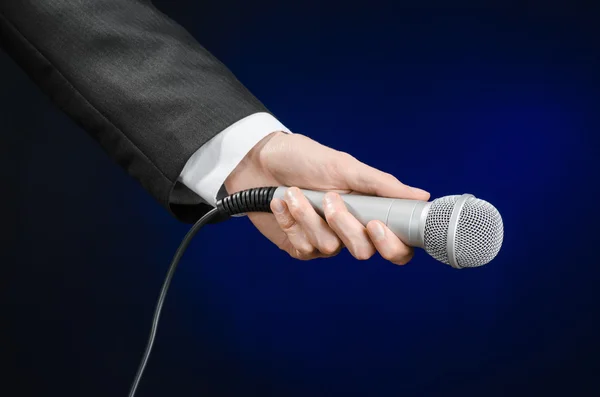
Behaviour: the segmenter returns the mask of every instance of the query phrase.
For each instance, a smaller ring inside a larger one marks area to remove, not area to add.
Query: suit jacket
[[[235,77],[227,68],[200,45],[180,26],[158,10],[147,0],[1,0],[0,5],[0,45],[53,101],[100,144],[108,154],[180,221],[193,222],[210,208],[194,193],[177,180],[189,157],[214,136],[237,121],[253,113],[269,111]]]

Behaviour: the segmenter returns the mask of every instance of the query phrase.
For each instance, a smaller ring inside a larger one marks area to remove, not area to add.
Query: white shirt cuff
[[[217,196],[226,179],[251,149],[262,139],[273,132],[280,131],[291,133],[283,124],[270,114],[261,112],[253,114],[242,119],[227,128],[214,137],[196,151],[187,162],[178,180],[201,197],[204,201],[212,206],[216,206]]]

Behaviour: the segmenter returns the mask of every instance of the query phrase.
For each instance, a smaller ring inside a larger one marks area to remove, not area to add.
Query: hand
[[[405,245],[381,221],[370,221],[366,228],[349,212],[338,193],[357,193],[385,197],[428,200],[430,196],[428,192],[405,185],[393,176],[366,165],[348,154],[329,148],[303,135],[277,132],[266,137],[253,148],[225,181],[225,186],[229,194],[254,187],[273,186],[292,186],[286,192],[283,200],[274,199],[271,204],[272,213],[249,213],[248,217],[261,233],[281,249],[298,259],[305,260],[336,255],[345,246],[356,259],[363,260],[369,259],[377,250],[383,258],[399,265],[405,264],[413,257],[413,249]],[[326,219],[321,218],[298,188],[331,192],[325,195],[323,208]]]

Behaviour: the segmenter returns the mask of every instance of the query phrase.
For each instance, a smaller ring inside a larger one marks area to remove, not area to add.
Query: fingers
[[[367,230],[371,240],[382,257],[391,262],[398,265],[403,265],[409,262],[412,258],[414,254],[414,249],[406,245],[380,221],[375,220],[367,223]]]
[[[365,228],[353,215],[349,213],[344,203],[339,194],[330,192],[325,195],[324,200],[324,214],[329,225],[333,229],[352,255],[359,260],[368,260],[376,251],[375,247],[371,241]]]
[[[311,244],[325,256],[330,256],[339,252],[342,248],[342,244],[336,233],[332,230],[324,219],[315,211],[313,207],[303,194],[300,189],[293,187],[286,191],[284,199],[291,214],[296,221],[304,231]]]
[[[366,260],[370,258],[377,252],[385,259],[397,265],[403,265],[409,262],[414,254],[414,250],[405,244],[380,221],[370,221],[366,228],[349,212],[339,194],[331,192],[327,193],[324,198],[324,210],[325,220],[316,212],[310,203],[298,188],[289,188],[286,192],[283,199],[273,199],[271,203],[271,209],[279,226],[286,236],[289,243],[282,246],[292,257],[303,260],[307,260],[336,255],[345,245],[354,257],[359,260]]]
[[[294,247],[290,254],[294,257],[305,260],[336,255],[342,249],[342,243],[335,233],[329,226],[317,213],[298,188],[290,188],[285,193],[284,200],[274,199],[271,203],[271,209],[280,227],[286,234],[290,243]]]
[[[380,221],[371,221],[366,228],[348,211],[342,199],[338,194],[329,192],[325,195],[324,202],[324,212],[328,222],[331,227],[337,234],[354,257],[362,260],[370,258],[377,250],[383,258],[397,265],[403,265],[409,262],[412,258],[414,254],[413,248],[406,245]]]
[[[336,172],[341,179],[345,181],[349,189],[365,194],[383,197],[401,198],[428,201],[431,195],[426,191],[406,185],[401,182],[394,176],[367,165],[361,162],[350,155],[344,154],[342,159],[336,163],[337,167]]]
[[[315,249],[300,226],[291,214],[285,202],[279,199],[274,199],[271,203],[271,209],[281,229],[286,234],[289,241],[292,246],[292,250],[288,253],[295,258],[305,260],[316,258],[317,254]]]

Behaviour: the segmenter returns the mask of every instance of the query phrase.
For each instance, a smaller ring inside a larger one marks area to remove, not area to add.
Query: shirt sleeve
[[[215,206],[217,200],[221,198],[222,188],[225,180],[251,149],[262,139],[273,132],[280,131],[291,133],[283,124],[269,113],[259,112],[246,117],[233,124],[215,136],[195,152],[189,159],[179,177],[179,181],[201,197],[208,205]]]

